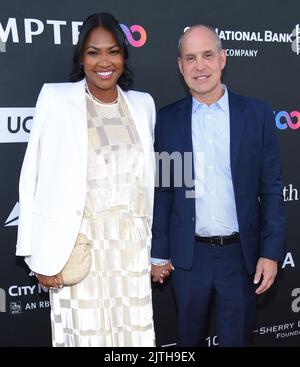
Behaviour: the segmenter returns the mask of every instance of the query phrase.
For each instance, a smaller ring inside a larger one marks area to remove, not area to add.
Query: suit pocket
[[[170,221],[172,225],[179,226],[181,225],[181,218],[179,214],[172,212],[171,215]]]

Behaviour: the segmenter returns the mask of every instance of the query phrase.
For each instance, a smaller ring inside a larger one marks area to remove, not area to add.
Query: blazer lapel
[[[245,107],[244,105],[238,96],[228,91],[229,99],[230,123],[230,156],[232,177],[235,178],[235,171],[238,154],[243,131],[244,131],[246,120]]]
[[[131,100],[130,96],[120,88],[120,92],[124,99],[129,110],[131,116],[134,122],[144,150],[150,148],[148,147],[152,144],[151,139],[151,137],[149,133],[149,129],[144,128],[149,125],[146,114],[145,113],[144,108],[139,108],[139,104],[137,103],[133,103]]]
[[[71,103],[70,110],[71,117],[73,122],[74,130],[78,143],[78,147],[83,166],[86,167],[87,163],[88,136],[87,127],[87,115],[85,95],[85,80],[83,79],[82,81],[75,83],[70,84],[69,99]]]

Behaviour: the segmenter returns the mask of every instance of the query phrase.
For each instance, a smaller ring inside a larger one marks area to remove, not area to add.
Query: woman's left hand
[[[42,285],[42,287],[50,289],[57,289],[62,287],[63,285],[63,280],[62,275],[63,274],[59,273],[53,276],[47,276],[42,274],[38,274],[36,275],[40,284]]]

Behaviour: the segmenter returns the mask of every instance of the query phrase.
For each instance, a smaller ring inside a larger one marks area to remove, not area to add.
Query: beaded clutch
[[[69,258],[67,262],[62,271],[63,283],[65,285],[73,285],[78,283],[84,279],[88,274],[90,270],[92,261],[91,246],[90,242],[85,235],[79,233],[75,245]]]

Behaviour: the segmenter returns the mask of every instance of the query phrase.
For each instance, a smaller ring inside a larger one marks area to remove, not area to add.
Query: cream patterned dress
[[[143,149],[138,134],[123,97],[119,95],[119,103],[112,105],[100,105],[87,95],[88,138],[89,142],[86,205],[80,232],[85,234],[92,242],[92,267],[88,276],[78,284],[50,292],[52,337],[54,346],[106,347],[125,347],[154,346],[154,338],[150,270],[150,253],[151,233],[149,225],[150,210],[145,187],[142,179],[144,164]]]

